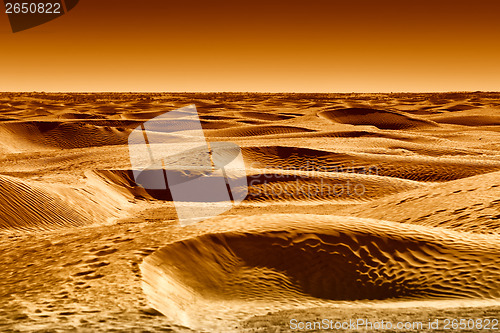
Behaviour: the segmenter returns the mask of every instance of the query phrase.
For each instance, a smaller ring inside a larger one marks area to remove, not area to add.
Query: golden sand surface
[[[256,94],[244,93],[86,94],[0,93],[0,332],[121,331],[138,332],[293,332],[290,320],[309,321],[366,318],[396,322],[458,319],[500,320],[500,93],[474,93],[426,94]],[[196,105],[207,141],[230,141],[241,147],[249,186],[247,198],[224,213],[195,224],[180,226],[172,198],[146,189],[135,182],[127,144],[130,131],[153,118],[189,104]],[[404,332],[443,331],[414,327]],[[462,331],[482,331],[476,326]]]

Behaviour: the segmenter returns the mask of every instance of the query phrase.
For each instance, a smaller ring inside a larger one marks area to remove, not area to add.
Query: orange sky
[[[1,61],[0,66],[0,91],[246,91],[269,92],[383,92],[410,91],[419,92],[442,91],[500,91],[500,26],[498,22],[500,0],[450,1],[446,0],[392,1],[337,0],[321,1],[247,1],[91,0],[81,0],[77,6],[67,14],[41,26],[12,34],[6,14],[0,14]]]

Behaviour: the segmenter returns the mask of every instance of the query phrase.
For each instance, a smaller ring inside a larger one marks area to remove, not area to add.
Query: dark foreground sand
[[[127,331],[292,332],[291,320],[303,321],[369,319],[373,321],[416,322],[442,321],[437,331],[450,332],[443,327],[446,319],[500,320],[500,94],[486,93],[447,94],[338,95],[220,94],[0,94],[0,331]],[[245,201],[225,213],[197,224],[180,227],[171,197],[144,189],[134,181],[127,143],[129,133],[143,122],[187,104],[196,104],[208,141],[230,141],[240,145],[250,186]],[[413,332],[432,331],[423,326],[399,331]],[[462,332],[481,331],[471,326]],[[349,331],[367,332],[361,328]]]

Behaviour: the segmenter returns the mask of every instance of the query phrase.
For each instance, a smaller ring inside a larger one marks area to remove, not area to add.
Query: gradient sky
[[[256,1],[82,0],[75,8],[65,15],[43,25],[13,34],[5,13],[0,14],[1,61],[0,66],[0,91],[244,91],[267,92],[367,92],[500,91],[500,26],[498,22],[500,0],[451,1],[445,0],[391,1],[337,0],[321,1]]]

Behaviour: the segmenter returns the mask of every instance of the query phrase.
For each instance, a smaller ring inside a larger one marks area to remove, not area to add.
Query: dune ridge
[[[500,233],[500,172],[495,172],[452,181],[442,184],[433,184],[428,187],[395,194],[377,200],[369,204],[365,204],[347,209],[345,213],[355,216],[379,219],[386,219],[403,223],[409,223],[432,227],[442,227],[454,230],[481,233]]]
[[[208,137],[241,137],[264,136],[297,133],[301,133],[314,132],[314,130],[299,127],[278,125],[256,125],[252,126],[246,126],[227,129],[214,130],[204,134]]]
[[[370,174],[399,178],[417,181],[434,182],[441,182],[459,179],[500,170],[500,162],[460,158],[434,158],[430,156],[385,156],[376,154],[340,153],[315,149],[285,146],[263,146],[259,147],[246,147],[241,149],[247,162],[253,167],[275,168],[280,169],[325,171]]]
[[[338,123],[356,125],[372,125],[380,129],[396,130],[407,129],[411,129],[423,127],[435,127],[439,125],[432,121],[419,118],[400,112],[367,108],[347,108],[343,109],[335,109],[322,111],[318,113],[318,116],[329,120]]]
[[[468,115],[458,116],[445,116],[437,117],[433,118],[435,122],[439,123],[452,124],[466,126],[500,126],[500,116],[488,115]]]
[[[61,148],[66,149],[92,147],[96,147],[110,145],[119,145],[126,144],[132,123],[127,122],[105,121],[92,121],[58,122],[54,121],[38,122],[12,122],[0,124],[1,144],[15,151],[22,151],[36,148],[40,149]]]
[[[0,218],[0,230],[48,230],[60,227],[77,226],[83,226],[92,223],[91,219],[88,216],[76,211],[59,197],[41,188],[27,183],[13,177],[5,176],[0,176]]]
[[[65,185],[31,181],[27,181],[16,177],[0,175],[0,232],[32,232],[56,230],[64,228],[71,228],[110,223],[119,215],[126,216],[125,209],[130,206],[128,194],[113,188],[109,188],[93,177],[88,177],[86,186],[82,188]],[[91,172],[86,174],[90,176]]]
[[[380,198],[392,193],[404,192],[418,188],[425,187],[426,183],[401,179],[390,179],[376,175],[338,172],[300,171],[274,170],[270,168],[266,168],[257,173],[250,171],[247,177],[248,194],[244,202],[297,202],[308,203],[316,201],[335,202],[359,202],[368,201]]]

